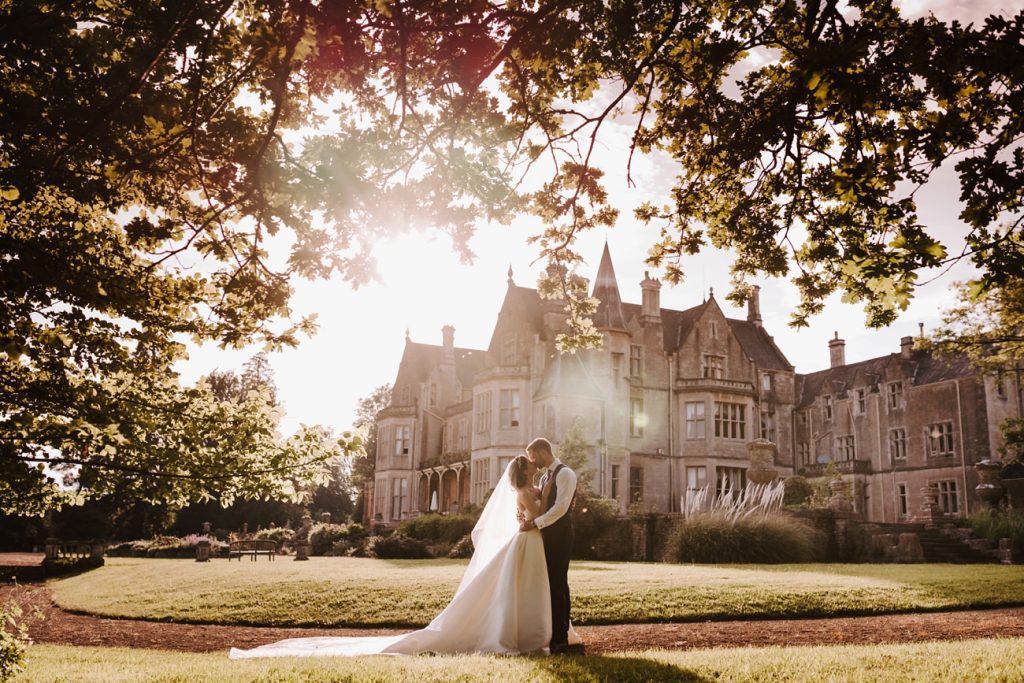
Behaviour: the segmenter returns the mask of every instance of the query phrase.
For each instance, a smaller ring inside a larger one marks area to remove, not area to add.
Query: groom
[[[570,596],[567,575],[574,534],[571,516],[569,512],[576,493],[577,477],[573,471],[554,457],[550,442],[543,438],[536,438],[526,448],[526,457],[544,472],[540,483],[543,493],[546,512],[531,521],[523,521],[521,530],[526,531],[535,527],[541,530],[545,552],[550,589],[552,616],[552,635],[550,643],[550,654],[562,654],[568,650],[568,631],[570,620]]]

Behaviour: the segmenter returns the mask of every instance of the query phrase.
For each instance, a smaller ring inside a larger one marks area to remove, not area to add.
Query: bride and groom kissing
[[[567,574],[574,536],[570,511],[576,494],[577,475],[554,456],[549,440],[537,438],[509,463],[490,496],[471,534],[475,551],[452,600],[426,628],[393,636],[355,637],[321,637],[289,639],[247,650],[231,649],[230,658],[306,656],[351,656],[377,654],[460,653],[565,653],[571,648],[581,649],[581,640],[570,623],[570,596]],[[538,471],[544,471],[538,486],[532,485]]]

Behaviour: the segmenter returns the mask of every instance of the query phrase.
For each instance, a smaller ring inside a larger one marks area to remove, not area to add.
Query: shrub
[[[411,538],[398,533],[385,537],[375,536],[369,538],[366,545],[366,552],[368,556],[380,559],[430,559],[432,555],[426,543],[418,539]]]
[[[820,559],[828,542],[823,533],[787,514],[774,512],[762,515],[731,516],[718,510],[689,516],[680,522],[671,539],[666,558],[671,561],[687,563],[788,563],[811,562]]]
[[[123,542],[110,546],[106,549],[106,555],[118,557],[181,558],[192,559],[196,557],[196,545],[201,541],[207,541],[211,544],[210,551],[211,557],[226,556],[228,544],[213,537],[196,534],[191,534],[182,538],[170,536],[159,536],[149,540],[140,540]]]
[[[1024,510],[1013,509],[994,511],[985,510],[973,513],[968,518],[970,526],[978,536],[996,541],[1002,538],[1011,538],[1016,551],[1024,553]]]
[[[433,544],[445,544],[450,545],[456,543],[467,534],[471,532],[476,523],[476,517],[463,514],[454,515],[426,514],[403,522],[398,526],[396,533]]]
[[[324,523],[313,525],[309,534],[309,542],[311,545],[310,553],[315,556],[322,556],[331,554],[336,543],[340,541],[347,541],[349,537],[347,525]]]
[[[21,620],[22,614],[22,608],[12,599],[6,605],[0,606],[0,682],[11,680],[18,674],[24,670],[26,649],[30,642],[27,627]]]
[[[471,557],[474,551],[474,548],[471,537],[468,533],[452,546],[447,555],[448,558],[457,559],[467,559]]]
[[[784,483],[783,506],[806,506],[814,495],[815,489],[807,479],[801,476],[792,476],[785,479]]]
[[[254,539],[265,540],[272,540],[276,542],[279,549],[281,549],[286,545],[291,545],[294,537],[294,532],[290,529],[286,527],[275,527],[258,530],[253,536]]]
[[[593,559],[598,560],[627,559],[631,553],[631,542],[626,542],[625,552],[624,556],[616,546],[623,536],[623,528],[626,534],[631,533],[628,520],[620,520],[618,513],[618,502],[582,491],[577,494],[571,514],[574,532],[573,559]]]

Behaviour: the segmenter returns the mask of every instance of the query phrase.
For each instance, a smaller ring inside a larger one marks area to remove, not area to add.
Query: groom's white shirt
[[[567,513],[571,504],[577,483],[577,476],[569,467],[564,467],[557,473],[556,484],[557,488],[555,501],[551,508],[533,520],[535,525],[539,530],[553,523]],[[562,462],[556,458],[546,470],[549,474]]]

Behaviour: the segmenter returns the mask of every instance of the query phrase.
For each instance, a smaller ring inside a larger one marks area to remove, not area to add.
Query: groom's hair
[[[543,452],[553,457],[553,453],[551,445],[549,441],[543,437],[539,437],[530,442],[526,449],[527,453],[533,454],[539,452]]]

